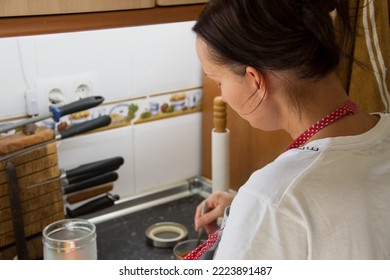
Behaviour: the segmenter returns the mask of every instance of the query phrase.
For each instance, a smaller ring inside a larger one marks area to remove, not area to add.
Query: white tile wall
[[[105,97],[106,102],[151,95],[163,92],[177,91],[201,86],[201,69],[195,53],[194,35],[191,30],[193,22],[168,24],[83,32],[0,39],[0,120],[26,114],[26,107],[24,93],[27,89],[36,89],[40,95],[41,108],[47,110],[48,104],[45,86],[49,83],[62,85],[67,95],[67,102],[76,98],[71,89],[72,80],[76,77],[88,76],[93,78],[94,95],[101,95]],[[124,197],[159,188],[165,185],[200,174],[201,151],[200,136],[201,113],[193,113],[187,115],[141,124],[114,129],[103,132],[76,137],[62,141],[59,146],[60,167],[67,169],[92,161],[115,156],[124,156],[125,163],[119,170],[119,179],[115,184],[114,192]]]
[[[59,142],[58,147],[58,155],[62,169],[71,169],[80,165],[94,161],[118,156],[122,156],[124,159],[124,164],[119,168],[117,172],[119,176],[118,180],[114,183],[114,192],[123,196],[131,195],[135,193],[134,176],[133,145],[132,126],[126,126],[128,127],[119,128],[98,133],[83,135],[67,139]]]
[[[18,115],[25,113],[24,92],[27,86],[23,73],[19,56],[18,39],[16,38],[4,38],[0,40],[0,111],[0,117],[6,117]]]
[[[149,27],[146,32],[140,28],[134,29],[132,35],[133,38],[131,51],[132,57],[132,68],[133,92],[142,95],[160,91],[161,92],[173,91],[182,88],[187,88],[196,87],[201,85],[201,73],[196,55],[194,40],[194,34],[190,31],[193,24],[194,23],[190,22],[181,24],[179,32],[172,32],[172,24],[167,24]],[[139,56],[138,53],[147,52],[146,56]]]
[[[88,75],[93,76],[95,94],[104,96],[107,101],[112,101],[162,92],[172,91],[201,86],[201,69],[195,52],[194,35],[191,29],[193,22],[183,22],[157,25],[82,32],[55,34],[26,37],[0,39],[0,71],[2,82],[0,86],[0,98],[8,103],[1,102],[0,118],[25,114],[24,93],[27,88],[36,88],[42,96],[41,104],[45,109],[48,105],[44,85],[47,80],[52,84],[63,85],[68,95],[68,102],[76,98],[71,89],[72,79]]]
[[[200,142],[201,140],[201,113],[195,113],[179,117],[166,119],[134,126],[134,148],[135,170],[135,180],[136,192],[139,193],[153,189],[160,188],[166,184],[173,183],[183,179],[192,177],[200,174],[201,150]]]

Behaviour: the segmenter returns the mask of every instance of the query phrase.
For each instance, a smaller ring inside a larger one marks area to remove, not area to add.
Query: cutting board
[[[63,219],[63,212],[57,212],[48,217],[41,219],[32,225],[31,229],[28,233],[26,232],[27,249],[28,253],[29,259],[42,259],[43,257],[42,237],[40,233],[41,231],[47,224]],[[16,247],[14,243],[7,246],[0,247],[0,260],[6,260],[15,258],[16,254]],[[13,238],[11,233],[0,236],[0,242],[3,242],[3,237],[8,238]],[[37,232],[40,234],[27,234],[32,232]]]
[[[34,236],[30,237],[27,238],[27,250],[29,254],[29,258],[32,259],[42,259],[42,237],[43,236],[39,235],[38,236]],[[0,249],[0,259],[6,260],[13,259],[16,255],[17,254],[16,247],[11,245],[2,249]]]
[[[57,177],[61,174],[58,164],[58,160],[56,143],[53,142],[46,145],[0,162],[0,259],[7,259],[15,257],[16,250],[14,225],[13,221],[12,208],[9,195],[9,188],[7,163],[11,163],[15,168],[16,178],[20,203],[20,212],[23,219],[23,224],[18,224],[24,231],[24,240],[26,240],[26,246],[28,253],[28,258],[43,258],[42,246],[37,246],[36,237],[41,235],[43,228],[47,225],[55,221],[65,218],[63,196],[60,181],[55,181],[48,183],[38,184]],[[27,136],[20,133],[10,136],[0,138],[0,148],[2,153],[11,152],[31,146],[51,139],[55,136],[50,129],[40,128],[36,134]],[[35,183],[40,185],[32,187]]]
[[[54,154],[49,154],[43,157],[39,158],[26,162],[16,165],[15,164],[17,176],[19,178],[24,178],[28,176],[33,176],[32,174],[37,172],[41,170],[44,170],[57,165],[58,161],[58,158],[57,153],[52,153]],[[6,171],[5,169],[1,169],[2,167],[0,166],[0,186],[8,182]],[[2,193],[0,189],[0,194]]]
[[[34,210],[30,212],[26,212],[26,205],[33,205],[31,204],[22,204],[22,208],[24,221],[24,229],[26,236],[30,236],[41,232],[45,226],[56,220],[52,220],[53,215],[62,213],[59,218],[63,219],[64,215],[64,211],[62,203],[52,203],[57,201],[52,200],[54,197],[58,201],[62,199],[61,192],[53,191],[54,195],[49,193],[51,203],[43,200],[44,198],[39,199],[35,199],[37,204],[43,205],[42,207]],[[4,246],[10,244],[14,242],[13,230],[13,226],[11,217],[8,217],[8,220],[2,221],[0,231],[0,246]]]
[[[3,137],[0,138],[0,155],[8,154],[14,151],[20,150],[24,148],[38,144],[49,140],[54,139],[54,131],[46,127],[42,126],[43,127],[38,127],[35,133],[31,135],[26,135],[21,131],[16,132],[15,134]]]
[[[30,215],[35,211],[48,206],[54,202],[59,201],[63,198],[62,194],[57,188],[56,184],[52,183],[52,185],[39,188],[33,188],[36,190],[43,189],[47,190],[44,192],[40,191],[39,195],[35,195],[38,193],[36,192],[32,194],[26,192],[21,192],[22,196],[27,197],[32,197],[29,199],[24,199],[22,202],[22,210],[23,214]],[[4,221],[12,219],[10,205],[5,196],[5,197],[0,198],[0,203],[3,203],[4,208],[0,210],[0,222],[4,222]]]
[[[194,4],[205,3],[209,1],[207,0],[156,0],[156,5],[161,6],[168,6],[179,5]]]
[[[22,189],[38,182],[42,182],[54,177],[59,176],[60,172],[58,165],[58,158],[56,144],[53,142],[47,145],[9,159],[5,161],[0,161],[0,198],[8,194],[8,181],[5,167],[7,162],[11,162],[14,164],[19,182],[19,187]],[[0,202],[0,209],[2,208]]]

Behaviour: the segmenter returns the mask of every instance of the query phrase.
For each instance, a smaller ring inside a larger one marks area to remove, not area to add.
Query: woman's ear
[[[266,92],[266,86],[267,86],[265,73],[262,72],[254,68],[254,67],[253,67],[250,66],[246,67],[246,74],[251,83],[253,82],[260,91],[265,92]]]

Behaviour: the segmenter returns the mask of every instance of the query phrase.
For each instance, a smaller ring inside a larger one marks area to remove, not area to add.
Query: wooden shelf
[[[198,16],[206,4],[159,7],[147,9],[113,11],[76,14],[49,15],[35,16],[9,17],[0,18],[0,38],[7,37],[24,36],[41,34],[60,33],[67,32],[84,31],[114,28],[176,22],[196,20]]]

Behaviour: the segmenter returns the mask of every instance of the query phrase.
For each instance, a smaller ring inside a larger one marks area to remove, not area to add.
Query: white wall
[[[201,86],[201,70],[195,53],[194,40],[194,35],[191,30],[193,22],[177,23],[83,32],[69,33],[0,39],[0,72],[1,76],[0,91],[1,102],[0,107],[0,119],[26,113],[24,101],[24,96],[27,89],[37,89],[40,96],[41,110],[46,110],[48,90],[55,87],[62,87],[69,102],[77,98],[73,86],[79,81],[91,81],[94,93],[105,97],[107,101],[111,101],[161,92],[172,91],[190,87]]]
[[[74,88],[81,83],[88,83],[94,94],[104,96],[106,102],[113,102],[136,97],[143,97],[159,93],[177,91],[201,86],[201,69],[195,52],[194,35],[191,30],[193,22],[179,23],[83,32],[56,34],[0,39],[0,120],[26,115],[25,91],[38,93],[40,113],[48,110],[48,92],[57,86],[62,92],[67,102],[79,99]],[[157,188],[175,181],[200,174],[200,152],[201,113],[197,113],[168,119],[120,128],[62,141],[59,146],[60,167],[71,168],[90,161],[118,155],[124,156],[125,164],[119,171],[119,179],[114,188],[114,193],[127,196]],[[170,155],[175,155],[165,159],[160,157]],[[150,155],[146,151],[154,151]]]

